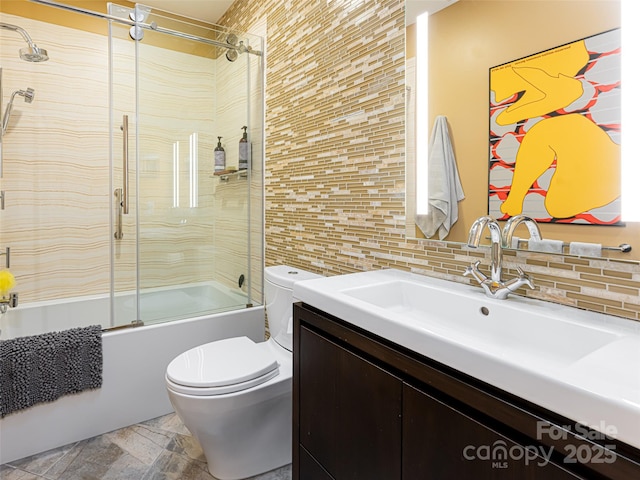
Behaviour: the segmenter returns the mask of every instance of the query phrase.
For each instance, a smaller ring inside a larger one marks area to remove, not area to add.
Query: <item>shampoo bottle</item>
[[[247,138],[247,126],[243,126],[244,132],[242,137],[239,142],[239,162],[238,166],[239,170],[244,170],[248,169],[249,148],[249,144]]]
[[[218,139],[218,143],[214,150],[214,172],[223,172],[226,168],[226,154],[224,149],[221,144],[221,138],[219,135]]]

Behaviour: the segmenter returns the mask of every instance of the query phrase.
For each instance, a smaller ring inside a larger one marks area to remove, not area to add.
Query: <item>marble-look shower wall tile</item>
[[[237,285],[240,275],[247,277],[249,240],[248,235],[248,223],[240,220],[248,218],[249,199],[247,178],[243,176],[233,175],[226,180],[217,178],[215,187],[215,217],[213,234],[215,249],[215,263],[213,271],[216,279],[226,285]]]
[[[18,283],[21,302],[73,296],[108,290],[109,242],[109,193],[107,180],[109,176],[108,121],[108,57],[102,53],[107,47],[106,37],[85,32],[81,37],[74,30],[4,14],[1,21],[20,25],[49,50],[50,61],[31,64],[20,60],[16,51],[24,46],[20,37],[15,35],[3,35],[0,53],[3,70],[3,105],[7,104],[12,91],[29,87],[36,91],[32,104],[17,101],[3,141],[4,176],[2,186],[6,196],[5,208],[2,212],[2,246],[11,247],[11,267]]]
[[[215,210],[214,217],[214,273],[216,280],[230,287],[237,287],[239,276],[244,275],[246,281],[241,290],[248,292],[250,282],[252,304],[263,303],[263,182],[262,178],[263,172],[263,73],[264,55],[243,55],[234,62],[228,62],[223,55],[218,60],[219,81],[226,86],[225,95],[218,100],[217,116],[226,120],[219,127],[219,135],[224,136],[223,144],[226,151],[227,167],[238,168],[239,141],[242,136],[242,126],[248,126],[248,139],[250,143],[250,169],[247,176],[231,176],[227,182],[216,177],[213,186]],[[266,34],[265,25],[258,23],[247,29],[255,36],[253,49],[264,53],[258,38]],[[246,261],[248,254],[250,263]]]
[[[136,214],[128,221],[129,235],[129,254],[136,253],[139,261],[139,284],[143,289],[211,280],[210,267],[213,262],[211,244],[212,240],[211,227],[213,208],[211,189],[212,154],[216,127],[216,92],[212,85],[217,85],[216,60],[178,51],[161,49],[152,45],[141,44],[139,51],[138,72],[139,87],[138,92],[138,125],[130,123],[130,130],[137,127],[139,160],[138,168],[131,173],[130,182],[134,182],[139,189]],[[120,290],[133,289],[135,284],[117,283]],[[135,280],[134,269],[130,271],[130,280]],[[135,266],[135,257],[126,263]],[[136,198],[134,189],[131,198]]]

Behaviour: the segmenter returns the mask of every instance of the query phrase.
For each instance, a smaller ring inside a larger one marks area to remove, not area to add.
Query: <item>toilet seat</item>
[[[172,361],[167,368],[166,375],[167,384],[173,391],[190,395],[203,396],[219,395],[241,391],[261,384],[277,376],[279,372],[279,365],[273,353],[264,347],[264,342],[256,343],[246,337],[234,337],[205,344],[191,349],[181,354]]]

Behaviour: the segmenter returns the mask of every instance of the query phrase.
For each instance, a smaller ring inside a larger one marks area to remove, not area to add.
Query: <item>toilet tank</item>
[[[292,351],[292,305],[295,301],[292,292],[294,283],[304,280],[318,278],[323,276],[303,270],[285,265],[268,267],[265,270],[265,296],[267,316],[270,335],[280,345],[290,351]]]

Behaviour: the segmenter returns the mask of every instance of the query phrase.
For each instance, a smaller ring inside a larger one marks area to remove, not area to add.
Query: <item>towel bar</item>
[[[629,253],[632,249],[631,245],[624,243],[616,247],[607,247],[603,246],[602,249],[605,250],[609,250],[620,251],[624,253]]]
[[[623,243],[618,246],[601,246],[602,250],[619,251],[623,253],[627,253],[632,251],[632,245],[625,243]],[[518,239],[518,248],[522,242],[526,243],[529,241],[526,239]],[[568,247],[571,245],[568,243],[563,243],[563,247]],[[490,237],[486,237],[487,239]]]

